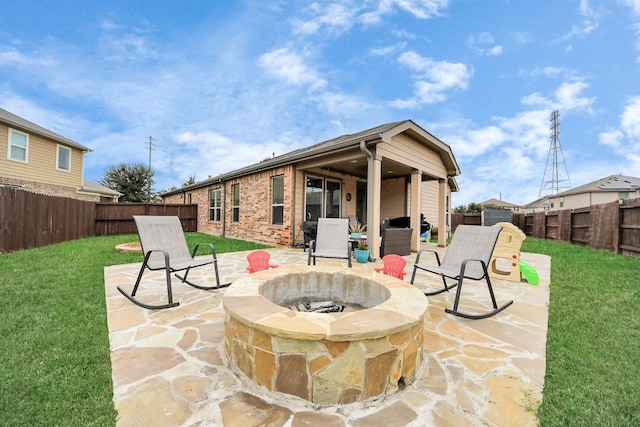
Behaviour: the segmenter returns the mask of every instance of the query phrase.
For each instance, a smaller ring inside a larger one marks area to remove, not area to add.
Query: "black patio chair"
[[[179,302],[174,302],[172,294],[171,273],[186,270],[183,276],[175,274],[177,278],[193,287],[204,290],[219,289],[230,285],[230,283],[220,284],[215,247],[211,244],[198,244],[190,254],[179,218],[175,216],[133,216],[137,229],[144,256],[144,260],[131,294],[130,294],[118,285],[118,290],[133,303],[146,309],[161,309],[179,306]],[[153,270],[165,270],[168,299],[168,304],[153,305],[141,302],[135,296],[141,281],[145,269]],[[213,262],[216,280],[216,286],[201,286],[186,279],[192,268],[203,266]],[[211,257],[195,259],[199,246],[210,247]]]
[[[445,288],[430,292],[424,292],[428,296],[435,295],[457,287],[453,309],[445,309],[446,312],[457,316],[472,319],[480,319],[492,316],[500,312],[512,304],[512,299],[498,308],[488,272],[488,265],[502,227],[492,227],[461,225],[457,227],[441,263],[438,253],[432,250],[423,249],[417,253],[410,284],[414,284],[417,270],[421,270],[441,276]],[[458,308],[464,279],[479,280],[485,279],[494,310],[481,314],[471,314],[460,312]],[[437,266],[420,263],[422,252],[430,252],[434,254],[437,262]],[[447,278],[457,281],[451,284],[447,284]]]

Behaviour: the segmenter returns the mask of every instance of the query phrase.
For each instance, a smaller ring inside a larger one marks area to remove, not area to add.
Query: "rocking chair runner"
[[[257,250],[247,255],[247,259],[249,263],[247,270],[249,273],[253,273],[271,268],[277,268],[278,266],[273,264],[269,264],[270,255],[267,251],[261,250]]]
[[[457,287],[453,308],[444,310],[448,313],[458,316],[471,319],[480,319],[492,316],[500,312],[512,304],[512,300],[498,307],[488,273],[488,267],[501,227],[490,227],[461,225],[457,227],[451,242],[441,262],[437,252],[430,250],[421,250],[417,254],[410,283],[413,284],[418,269],[442,276],[444,288],[433,292],[424,292],[428,296],[438,294],[451,289]],[[494,309],[484,314],[471,314],[460,312],[458,308],[464,279],[480,280],[484,279],[487,284],[492,304]],[[434,266],[420,263],[421,252],[431,252],[435,255],[438,266]],[[458,282],[451,284],[447,283],[447,277]]]
[[[147,309],[161,309],[179,306],[179,302],[173,302],[171,279],[171,273],[186,270],[183,276],[175,274],[182,282],[199,289],[207,290],[214,289],[219,289],[230,285],[230,283],[220,284],[215,247],[211,244],[198,244],[190,254],[179,218],[174,216],[133,216],[137,229],[144,256],[144,260],[131,294],[118,286],[118,290],[133,303]],[[168,300],[167,304],[154,305],[141,302],[135,296],[141,281],[143,274],[146,269],[154,271],[165,269],[166,277]],[[216,286],[200,286],[186,279],[192,268],[203,266],[213,262],[216,280]],[[212,258],[195,259],[199,246],[208,246],[211,251]]]
[[[380,272],[403,280],[406,273],[404,270],[406,264],[406,260],[400,256],[395,254],[389,254],[382,257],[383,264],[383,268],[375,268],[375,272]]]

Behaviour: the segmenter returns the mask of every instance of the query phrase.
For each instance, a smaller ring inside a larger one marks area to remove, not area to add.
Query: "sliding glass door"
[[[341,181],[319,177],[307,176],[306,180],[305,201],[305,219],[308,221],[317,221],[319,217],[338,218],[341,216],[341,203],[342,199],[341,190]]]

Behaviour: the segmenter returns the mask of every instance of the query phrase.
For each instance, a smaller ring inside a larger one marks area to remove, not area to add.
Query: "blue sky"
[[[463,174],[457,178],[461,191],[453,195],[453,206],[497,198],[522,205],[539,198],[550,146],[550,113],[560,110],[560,143],[569,180],[574,187],[613,174],[640,175],[640,0],[488,0],[264,1],[260,0],[216,1],[92,1],[14,0],[3,4],[0,20],[0,107],[93,149],[85,157],[85,179],[99,181],[107,168],[123,162],[149,164],[149,136],[153,137],[152,165],[158,190],[180,185],[193,175],[200,180],[312,144],[393,121],[411,119],[452,147]]]

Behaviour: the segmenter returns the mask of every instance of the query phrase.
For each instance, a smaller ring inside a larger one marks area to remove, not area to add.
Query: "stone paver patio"
[[[414,381],[404,389],[371,401],[321,407],[293,396],[268,392],[231,371],[224,349],[224,311],[221,301],[226,290],[202,291],[174,280],[174,298],[181,305],[171,309],[152,311],[135,306],[117,291],[116,286],[121,284],[130,291],[141,264],[105,267],[105,286],[115,403],[119,426],[149,425],[158,426],[386,426],[537,426],[535,411],[541,400],[544,377],[550,274],[550,258],[544,255],[523,253],[521,258],[536,269],[540,277],[539,286],[492,279],[498,303],[513,298],[513,305],[491,319],[467,320],[446,314],[443,309],[452,306],[455,291],[429,297],[428,313],[424,322],[425,360]],[[218,255],[220,274],[225,283],[246,276],[246,251]],[[146,271],[138,296],[148,302],[166,301],[165,273]],[[488,307],[473,300],[489,303],[486,285],[465,284],[460,310],[480,312]],[[301,249],[279,248],[270,250],[272,263],[284,266],[306,265],[306,253]],[[214,283],[213,266],[207,266],[192,271],[188,277],[198,283]],[[442,286],[439,278],[419,271],[416,281],[417,287],[433,289]],[[363,264],[354,263],[353,268],[368,273],[382,262]],[[318,260],[318,266],[342,266],[342,261]],[[415,258],[407,255],[407,282]]]

